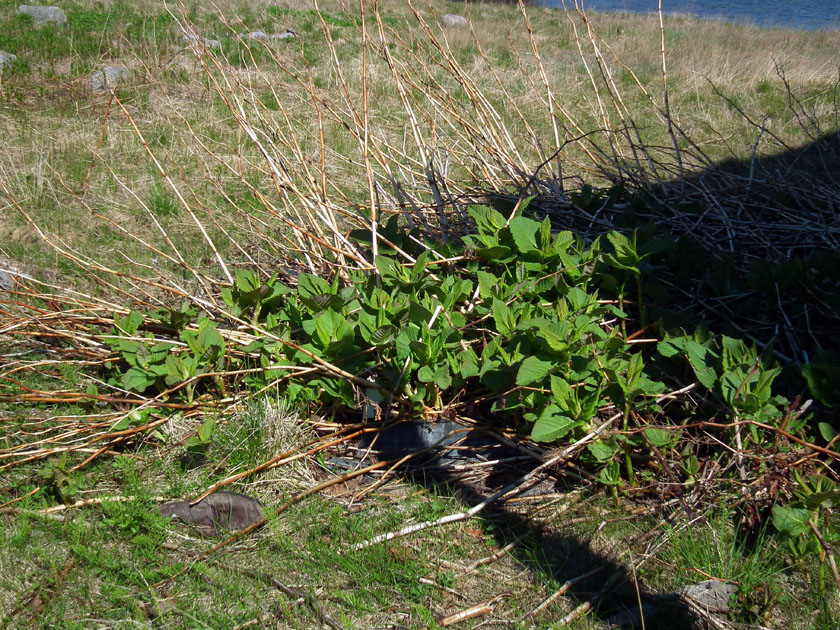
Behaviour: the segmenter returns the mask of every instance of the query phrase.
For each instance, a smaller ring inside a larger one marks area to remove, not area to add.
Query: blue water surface
[[[745,23],[765,27],[776,27],[811,30],[825,29],[834,30],[840,29],[840,0],[662,0],[663,13],[689,14],[704,18],[719,19],[736,23]],[[658,11],[658,0],[584,0],[583,8],[588,11],[646,13]],[[541,0],[544,6],[562,7],[562,0]],[[574,0],[566,0],[566,7],[574,9]]]

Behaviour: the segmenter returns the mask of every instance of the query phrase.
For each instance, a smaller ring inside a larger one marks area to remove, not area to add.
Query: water
[[[720,19],[731,22],[752,24],[764,27],[778,27],[810,30],[827,29],[836,30],[840,28],[840,1],[836,0],[662,0],[663,13],[689,14],[704,18]],[[640,13],[657,12],[658,0],[584,0],[583,7],[588,11],[627,12]],[[545,6],[562,7],[562,0],[541,0]],[[574,8],[574,0],[566,0],[566,7]]]

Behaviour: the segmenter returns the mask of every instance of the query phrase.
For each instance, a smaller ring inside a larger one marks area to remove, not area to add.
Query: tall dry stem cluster
[[[689,139],[669,112],[667,99],[649,94],[637,79],[633,88],[645,91],[649,106],[673,140],[672,147],[646,146],[613,72],[624,67],[581,10],[569,17],[592,90],[592,102],[580,111],[564,103],[563,90],[545,67],[527,10],[521,5],[521,33],[528,43],[526,51],[515,50],[517,72],[531,89],[515,94],[508,89],[510,75],[503,76],[484,51],[488,34],[469,27],[469,37],[478,57],[465,66],[449,39],[463,37],[411,3],[405,22],[384,18],[379,2],[358,4],[355,47],[336,39],[329,21],[318,13],[330,70],[309,66],[305,39],[294,56],[264,42],[243,40],[249,57],[244,65],[231,63],[222,51],[196,45],[193,50],[207,79],[241,131],[242,143],[212,147],[195,135],[196,157],[215,189],[227,198],[229,211],[247,226],[258,246],[314,272],[351,266],[370,268],[383,235],[378,228],[397,214],[404,225],[421,227],[428,236],[444,240],[461,228],[466,203],[488,195],[546,195],[562,202],[570,181],[621,182],[633,186],[664,183],[688,169],[711,163]],[[189,183],[173,181],[161,166],[159,170],[214,251],[223,276],[230,281],[230,271],[179,187]],[[246,206],[228,196],[232,181],[249,189],[257,203]],[[250,263],[260,265],[248,247],[226,232],[231,250]],[[370,251],[364,250],[347,235],[356,228],[371,232]],[[179,13],[172,14],[187,37],[200,37],[197,27]],[[588,123],[593,111],[599,124],[594,129]],[[499,89],[487,90],[488,76]],[[541,120],[534,120],[535,100]],[[666,53],[662,37],[662,64]]]

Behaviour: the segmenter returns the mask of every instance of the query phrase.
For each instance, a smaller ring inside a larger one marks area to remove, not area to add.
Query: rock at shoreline
[[[442,25],[447,28],[458,27],[464,27],[468,26],[468,21],[464,16],[453,14],[448,14],[443,16],[442,21]]]
[[[127,68],[119,66],[106,66],[93,72],[90,77],[91,88],[95,91],[98,92],[114,89],[119,81],[130,72]]]
[[[0,51],[0,71],[2,71],[6,65],[10,65],[9,66],[13,63],[16,58],[16,55],[2,51]]]
[[[61,8],[53,6],[23,5],[19,5],[17,13],[31,16],[37,24],[43,24],[51,22],[59,24],[63,24],[68,21],[64,12]]]

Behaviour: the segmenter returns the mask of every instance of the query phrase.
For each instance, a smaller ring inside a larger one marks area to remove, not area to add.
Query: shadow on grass
[[[587,613],[602,622],[628,628],[642,626],[639,611],[640,600],[644,611],[644,627],[653,629],[693,628],[695,619],[684,601],[675,594],[652,594],[635,581],[631,571],[606,553],[596,550],[590,541],[570,527],[564,526],[562,518],[546,527],[538,527],[524,515],[503,505],[492,505],[479,513],[486,529],[494,536],[499,550],[514,542],[509,552],[540,581],[565,590],[556,600],[564,609],[569,601],[575,607],[590,601],[594,608]],[[453,464],[477,463],[476,456],[505,460],[522,454],[494,440],[490,435],[453,433],[464,427],[452,422],[404,422],[380,434],[376,445],[380,458],[391,459],[402,457],[421,445],[426,449],[439,440],[439,446],[429,454],[412,460],[402,471],[407,479],[439,495],[458,497],[472,508],[535,467],[534,461],[522,465],[496,464],[478,486],[451,471]],[[555,489],[567,492],[577,489],[579,484],[565,477],[552,476]],[[558,620],[557,603],[552,602],[535,618],[524,621]],[[615,554],[625,551],[619,544]],[[499,585],[499,593],[506,589]]]
[[[621,182],[612,190],[571,199],[576,206],[584,205],[584,213],[569,212],[556,197],[536,197],[527,210],[538,218],[549,216],[555,229],[570,229],[591,239],[612,229],[637,234],[640,252],[647,255],[649,270],[645,285],[647,321],[656,321],[659,329],[692,328],[703,321],[714,331],[752,340],[763,349],[772,351],[796,373],[792,387],[803,387],[796,367],[822,351],[840,348],[840,288],[835,271],[840,261],[840,132],[815,138],[806,146],[744,161],[728,160],[680,180],[639,191]],[[633,575],[561,522],[541,531],[515,510],[495,506],[480,513],[501,548],[520,539],[509,552],[541,579],[569,587],[562,596],[576,605],[596,600],[592,614],[601,622],[611,623],[622,617],[626,626],[642,626],[636,613],[642,600],[645,628],[691,628],[698,621],[685,602],[674,594],[637,593]],[[444,495],[458,494],[472,507],[527,471],[504,466],[492,471],[482,492],[445,472],[445,468],[427,460],[427,465],[411,467],[404,472],[412,481]],[[509,212],[518,198],[490,197],[497,209]],[[407,435],[403,442],[409,449],[423,443],[422,437]],[[405,455],[405,451],[383,449],[382,456],[388,459]],[[611,589],[601,596],[600,592],[611,579]],[[597,568],[597,573],[576,581]]]
[[[504,212],[510,210],[519,199],[538,193],[526,210],[538,219],[549,217],[555,230],[571,230],[589,241],[614,229],[637,238],[637,251],[644,256],[643,285],[647,322],[658,322],[660,328],[693,330],[702,321],[712,331],[755,342],[762,351],[773,352],[782,365],[800,366],[827,352],[840,353],[840,287],[836,271],[840,264],[840,132],[812,136],[814,140],[801,147],[787,147],[774,140],[783,150],[771,155],[724,161],[684,177],[646,187],[618,179],[612,188],[604,190],[583,189],[566,200],[550,194],[540,195],[550,187],[536,182],[515,196],[491,195],[483,199]]]

